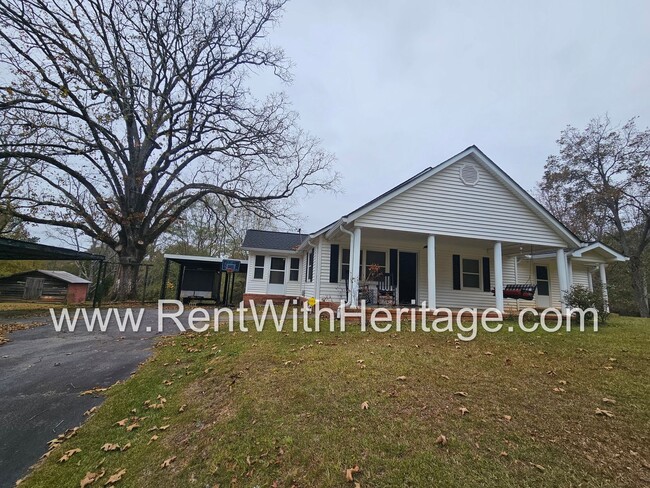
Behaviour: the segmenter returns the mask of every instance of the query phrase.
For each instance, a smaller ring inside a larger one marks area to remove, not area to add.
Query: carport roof
[[[101,255],[78,251],[60,247],[5,238],[0,238],[0,260],[102,260],[106,258]]]

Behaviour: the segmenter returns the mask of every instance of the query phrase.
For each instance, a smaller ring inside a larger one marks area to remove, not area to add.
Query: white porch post
[[[557,269],[559,281],[561,301],[561,306],[563,313],[565,310],[565,295],[568,291],[567,278],[567,262],[565,253],[563,249],[558,249],[556,253]]]
[[[436,260],[435,239],[435,235],[429,235],[427,239],[427,307],[430,309],[435,309],[437,305],[436,304]]]
[[[599,265],[600,280],[601,282],[603,297],[605,312],[609,312],[608,292],[607,288],[606,265],[604,263]]]
[[[495,287],[496,308],[502,312],[504,311],[503,282],[503,274],[502,251],[502,246],[501,242],[495,242],[494,247],[494,265]]]
[[[573,271],[572,260],[571,258],[567,258],[567,281],[568,289],[570,289],[573,285]]]
[[[360,278],[359,273],[359,269],[361,261],[361,228],[355,227],[353,231],[353,248],[351,249],[350,264],[350,279],[351,303],[351,307],[357,307],[359,304],[358,298],[359,292],[359,282]]]
[[[589,291],[593,292],[593,278],[592,271],[593,270],[589,269],[587,274],[588,282],[588,287]]]

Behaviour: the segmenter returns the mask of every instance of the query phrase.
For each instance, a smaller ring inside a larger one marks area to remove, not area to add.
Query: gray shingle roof
[[[281,250],[295,250],[309,235],[303,234],[284,232],[268,231],[249,229],[246,233],[242,247],[245,249],[258,249]]]

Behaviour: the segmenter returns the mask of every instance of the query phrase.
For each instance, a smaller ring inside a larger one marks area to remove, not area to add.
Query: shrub
[[[569,308],[579,308],[585,310],[589,308],[597,309],[600,322],[605,323],[609,313],[606,309],[601,285],[594,285],[593,291],[591,291],[586,287],[581,285],[571,286],[569,291],[565,293],[564,297],[566,306]]]

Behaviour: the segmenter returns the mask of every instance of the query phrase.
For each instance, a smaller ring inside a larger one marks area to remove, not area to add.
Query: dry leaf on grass
[[[122,480],[122,477],[126,474],[127,470],[122,468],[117,471],[117,472],[110,476],[104,485],[105,486],[112,485]]]
[[[131,448],[131,444],[130,442],[124,445],[120,448],[120,451],[123,452]]]
[[[461,412],[461,416],[465,415],[465,414],[469,413],[469,410],[465,407],[460,407],[459,410]]]
[[[85,412],[84,413],[83,415],[85,416],[89,416],[93,414],[98,410],[97,406],[95,406]]]
[[[170,424],[166,424],[168,425],[164,425],[160,427],[159,428],[160,431],[164,431],[168,429],[170,426]]]
[[[107,452],[119,450],[120,448],[119,444],[115,443],[105,443],[101,448],[101,450]]]
[[[354,474],[360,472],[360,469],[358,465],[355,465],[354,467],[347,469],[346,468],[345,477],[347,482],[353,482],[354,480]]]
[[[132,430],[136,429],[140,427],[140,424],[136,422],[126,427],[126,431],[129,432],[134,431]]]
[[[492,356],[495,355],[491,352],[488,351],[484,353],[484,355],[488,356]]]
[[[104,476],[105,472],[105,470],[101,470],[103,471],[97,473],[91,472],[87,472],[85,476],[81,481],[80,479],[80,488],[85,488]]]
[[[368,410],[369,408],[369,403],[366,401],[364,401],[361,405],[361,409],[364,410]]]
[[[146,444],[149,445],[153,442],[157,440],[158,440],[159,437],[157,435],[153,435],[150,439],[148,443]]]
[[[435,443],[436,445],[445,446],[447,445],[448,441],[446,436],[441,434],[442,435],[439,435],[435,441]]]
[[[604,398],[603,397],[602,402],[610,404],[616,404],[616,401],[614,399]]]
[[[567,391],[563,388],[559,387],[555,387],[554,389],[553,387],[553,391],[557,393],[563,393]]]
[[[508,455],[509,454],[505,451],[501,451],[499,455],[501,457],[507,457]]]
[[[64,454],[59,460],[58,462],[61,463],[68,461],[74,454],[81,452],[81,449],[77,448],[67,450]]]
[[[405,376],[398,376],[396,379],[399,381],[406,381],[407,377]]]
[[[176,456],[174,456],[172,457],[167,459],[161,464],[161,468],[163,469],[168,467],[176,460]]]
[[[463,391],[458,391],[453,394],[455,395],[465,397],[469,396],[467,395],[469,394]]]
[[[512,418],[510,415],[505,415],[503,416],[504,420],[505,420],[509,422],[513,419]]]
[[[609,418],[614,417],[614,414],[613,413],[609,411],[604,409],[596,408],[595,412],[597,416],[598,415],[604,416]]]
[[[128,423],[129,419],[130,418],[125,418],[117,422],[113,425],[123,427]]]
[[[449,376],[448,376],[444,374],[439,375],[441,376],[441,378],[448,380],[450,379]]]
[[[532,463],[529,464],[538,470],[542,472],[546,471],[545,470],[545,467],[541,465],[530,462]]]
[[[184,412],[187,406],[188,405],[184,404],[182,405],[181,405],[178,411],[180,413]]]

